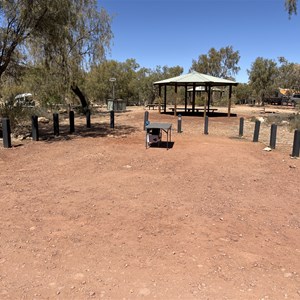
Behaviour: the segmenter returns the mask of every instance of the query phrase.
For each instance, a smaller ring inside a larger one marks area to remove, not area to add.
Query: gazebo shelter
[[[188,93],[191,89],[192,93],[192,112],[195,112],[195,96],[198,88],[202,86],[208,94],[207,106],[205,105],[204,111],[209,112],[211,101],[211,92],[213,87],[224,87],[229,86],[228,114],[230,117],[231,104],[232,86],[237,86],[238,84],[237,82],[208,75],[199,73],[193,70],[192,72],[175,77],[155,82],[153,83],[159,87],[159,95],[161,98],[162,91],[162,87],[164,87],[164,93],[163,110],[166,114],[167,90],[167,86],[175,86],[175,93],[177,93],[177,88],[181,86],[185,87],[185,113],[187,110],[187,105]],[[176,110],[176,107],[173,108]]]

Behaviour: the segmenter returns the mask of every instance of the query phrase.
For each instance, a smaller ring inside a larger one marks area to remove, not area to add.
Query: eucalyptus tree
[[[239,51],[234,51],[232,46],[228,46],[220,49],[221,50],[216,50],[215,48],[211,48],[207,54],[203,54],[199,56],[197,60],[192,60],[192,65],[190,70],[194,70],[198,72],[218,77],[229,79],[234,79],[235,75],[239,72],[240,68],[238,65],[240,57]]]
[[[257,96],[260,97],[260,101],[265,95],[272,95],[274,91],[278,88],[276,84],[276,79],[279,73],[278,68],[276,61],[270,59],[266,59],[259,57],[251,64],[251,68],[252,69],[248,70],[249,80],[250,85],[256,93]]]
[[[120,98],[126,100],[130,102],[134,101],[134,98],[137,98],[137,88],[135,85],[137,74],[136,74],[139,64],[133,59],[128,59],[124,62],[120,62],[113,60],[108,60],[96,65],[93,65],[91,69],[87,74],[86,81],[86,89],[89,96],[94,102],[104,103],[107,99],[111,99],[113,97],[112,92],[112,85],[114,85],[115,97]],[[114,83],[109,80],[113,78],[115,79]]]
[[[93,102],[98,103],[105,103],[107,99],[112,98],[112,90],[111,85],[110,78],[117,78],[116,70],[118,69],[118,62],[114,60],[108,60],[96,65],[92,65],[90,70],[87,72],[85,84],[85,89],[88,96]]]
[[[172,67],[166,66],[158,66],[150,72],[149,78],[152,82],[152,84],[157,81],[158,81],[178,76],[182,74],[184,70],[181,66],[177,65]],[[173,101],[179,95],[183,94],[183,90],[182,92],[180,88],[177,95],[176,95],[173,87],[167,87],[168,92],[167,93],[168,97]],[[157,88],[157,87],[153,88],[152,87],[151,98],[149,99],[151,103],[152,102],[157,98],[159,97],[159,92]]]
[[[41,71],[59,78],[59,81],[66,91],[71,88],[79,98],[83,107],[87,107],[88,103],[79,85],[83,80],[84,74],[89,68],[91,64],[96,63],[103,60],[110,47],[110,42],[113,36],[111,29],[111,18],[103,8],[99,10],[97,0],[0,0],[0,22],[0,77],[4,73],[16,58],[18,53],[24,54],[24,62],[30,65],[32,68],[38,66]]]
[[[279,64],[278,69],[278,75],[276,79],[276,82],[278,87],[291,89],[299,90],[300,86],[300,75],[299,73],[300,69],[300,65],[298,64],[287,61],[284,57],[279,57],[278,60]]]
[[[285,0],[285,6],[287,11],[288,11],[290,17],[293,14],[297,14],[297,0]]]
[[[253,95],[253,90],[249,84],[247,83],[240,83],[239,85],[234,88],[235,96],[238,102],[238,103],[243,104],[248,103],[251,99]]]
[[[112,97],[112,87],[109,78],[117,78],[114,83],[116,98],[120,98],[126,100],[130,104],[143,104],[146,102],[152,103],[158,95],[158,94],[153,85],[154,82],[160,80],[180,75],[183,71],[183,68],[178,66],[172,67],[163,66],[165,67],[158,66],[154,69],[142,67],[137,63],[135,59],[128,59],[124,62],[120,62],[113,60],[105,61],[97,65],[93,65],[91,69],[87,74],[86,89],[89,96],[94,101],[103,103],[108,99]]]

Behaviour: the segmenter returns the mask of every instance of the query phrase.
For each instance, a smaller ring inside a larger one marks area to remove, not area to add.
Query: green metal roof
[[[214,86],[235,85],[239,84],[238,83],[234,81],[216,77],[196,72],[197,71],[192,71],[192,72],[175,77],[155,82],[154,81],[154,85],[191,85],[195,84],[199,86],[203,86],[207,85]]]

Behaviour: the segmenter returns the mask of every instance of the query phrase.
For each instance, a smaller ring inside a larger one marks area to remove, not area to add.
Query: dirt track
[[[259,143],[252,143],[253,123],[246,121],[244,138],[237,139],[239,116],[250,117],[253,112],[251,108],[244,111],[240,110],[237,118],[220,118],[210,119],[208,136],[203,134],[203,117],[183,117],[183,134],[176,133],[177,118],[170,115],[160,115],[150,110],[150,120],[173,123],[172,149],[156,148],[145,149],[145,135],[143,129],[144,109],[134,109],[116,116],[116,129],[110,129],[108,115],[92,116],[92,129],[87,129],[82,125],[72,136],[62,130],[61,137],[39,141],[14,142],[13,149],[0,149],[0,183],[1,187],[0,208],[0,299],[7,299],[252,299],[300,299],[300,166],[299,159],[290,159],[292,135],[286,128],[279,128],[278,147],[272,152],[262,151],[268,144],[269,128],[263,132]]]

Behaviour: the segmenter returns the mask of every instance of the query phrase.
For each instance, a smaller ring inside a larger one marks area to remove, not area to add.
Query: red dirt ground
[[[203,117],[183,117],[182,133],[177,133],[177,117],[150,112],[150,120],[173,123],[172,140],[174,144],[171,149],[159,148],[145,149],[145,134],[143,130],[144,109],[130,108],[128,112],[117,114],[115,130],[109,128],[109,116],[105,114],[92,115],[92,129],[84,128],[83,119],[75,120],[80,125],[72,136],[62,129],[60,137],[41,137],[41,141],[14,141],[11,149],[0,148],[0,212],[0,299],[300,299],[300,161],[290,157],[293,134],[283,127],[279,127],[277,148],[270,152],[262,151],[268,144],[269,126],[262,127],[261,142],[252,143],[253,123],[246,119],[244,138],[238,138],[239,116],[251,117],[259,112],[253,108],[238,111],[238,117],[210,118],[208,135],[203,135]]]

